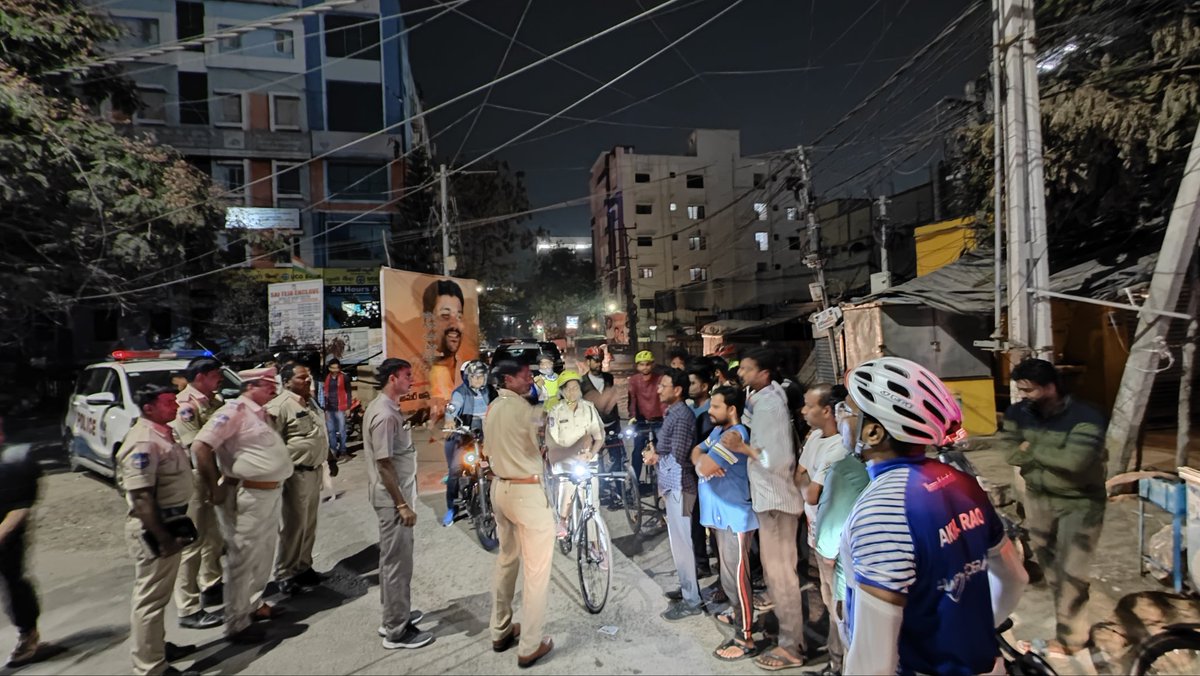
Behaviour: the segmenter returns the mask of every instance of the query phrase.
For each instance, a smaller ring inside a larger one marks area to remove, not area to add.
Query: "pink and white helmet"
[[[929,445],[943,445],[960,432],[963,418],[961,410],[956,400],[941,380],[926,368],[912,361],[896,357],[881,357],[863,363],[848,373],[845,384],[853,400],[864,413],[878,421],[892,437],[901,442]]]

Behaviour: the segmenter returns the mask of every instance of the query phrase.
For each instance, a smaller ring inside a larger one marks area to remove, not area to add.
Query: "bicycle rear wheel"
[[[633,534],[639,533],[642,522],[642,508],[640,492],[637,480],[633,473],[632,468],[626,467],[620,488],[623,509]]]
[[[579,528],[577,552],[577,563],[582,594],[585,607],[592,614],[600,613],[607,601],[611,580],[611,540],[606,526],[598,513],[592,512],[585,517]]]
[[[1138,676],[1157,674],[1200,674],[1200,632],[1193,629],[1167,630],[1169,631],[1152,637],[1141,644],[1130,673]]]

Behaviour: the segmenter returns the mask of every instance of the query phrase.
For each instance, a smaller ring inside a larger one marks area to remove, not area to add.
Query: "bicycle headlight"
[[[584,480],[590,478],[591,474],[591,469],[587,462],[575,462],[570,470],[573,477],[580,480]]]

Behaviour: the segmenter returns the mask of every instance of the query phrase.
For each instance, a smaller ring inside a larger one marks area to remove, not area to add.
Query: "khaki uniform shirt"
[[[268,423],[266,410],[245,396],[240,396],[219,409],[196,436],[193,443],[197,441],[205,443],[214,449],[219,467],[224,475],[237,480],[268,481],[283,481],[293,474],[293,466],[289,452],[281,437]]]
[[[544,466],[537,438],[537,431],[541,421],[543,412],[541,408],[532,405],[522,397],[507,389],[500,389],[497,398],[490,406],[484,424],[485,452],[489,459],[496,476],[508,479],[517,479],[543,475]]]
[[[329,451],[328,435],[324,422],[324,413],[312,397],[305,403],[300,396],[292,392],[284,391],[264,407],[273,420],[273,426],[283,439],[287,447],[293,464],[315,469],[328,459]]]
[[[202,393],[190,383],[177,396],[178,410],[176,418],[171,424],[178,434],[180,441],[185,448],[190,448],[195,437],[219,407],[218,402]]]
[[[591,449],[593,441],[604,441],[604,431],[600,417],[594,406],[588,401],[580,400],[573,411],[567,401],[561,400],[548,414],[546,441],[548,458],[551,463],[558,463]]]
[[[139,418],[130,430],[118,451],[116,458],[124,487],[128,490],[127,499],[132,517],[132,491],[150,489],[160,509],[185,506],[192,496],[193,484],[190,459],[186,450],[180,444],[169,426],[156,424],[145,418]]]
[[[394,508],[394,503],[380,477],[377,460],[390,458],[397,477],[401,494],[408,505],[415,510],[417,498],[417,459],[411,431],[397,403],[381,392],[370,404],[364,413],[363,434],[369,480],[369,496],[375,508]]]

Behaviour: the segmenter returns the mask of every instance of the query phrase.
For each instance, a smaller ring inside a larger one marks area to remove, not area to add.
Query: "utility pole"
[[[1155,345],[1165,340],[1169,326],[1165,313],[1174,314],[1191,259],[1197,255],[1197,242],[1200,237],[1200,211],[1196,207],[1200,194],[1200,125],[1196,131],[1151,280],[1148,297],[1142,306],[1134,339],[1129,347],[1129,353],[1113,409],[1106,440],[1109,462],[1108,473],[1110,477],[1127,470],[1147,406],[1159,359]],[[1189,319],[1194,324],[1197,318],[1193,316]]]
[[[881,246],[880,255],[881,271],[887,275],[890,281],[889,250],[889,243],[890,225],[887,214],[887,206],[889,201],[885,195],[880,195],[877,200],[878,211],[878,215],[880,226]]]
[[[815,193],[811,179],[811,164],[804,147],[800,145],[797,149],[797,162],[800,174],[800,184],[796,196],[805,216],[809,241],[810,253],[804,259],[805,265],[816,270],[820,295],[819,304],[822,310],[829,308],[829,300],[824,271],[825,260],[821,253],[820,226],[815,213]],[[841,369],[838,351],[837,326],[828,329],[830,357],[835,377],[840,377]]]
[[[447,173],[445,164],[440,164],[439,169],[441,238],[442,242],[442,271],[444,276],[450,276],[451,272],[450,240],[449,229]]]
[[[1008,354],[1011,368],[1031,354],[1052,361],[1054,357],[1050,299],[1045,297],[1030,298],[1029,288],[1047,289],[1049,285],[1048,247],[1045,218],[1045,197],[1040,110],[1036,65],[1034,14],[1032,0],[995,0],[998,46],[1004,52],[1005,96],[1004,106],[1005,194],[1007,201],[1007,248]]]

